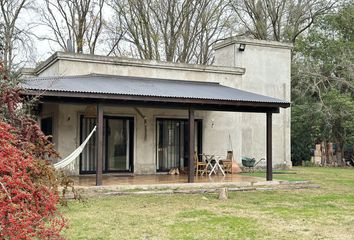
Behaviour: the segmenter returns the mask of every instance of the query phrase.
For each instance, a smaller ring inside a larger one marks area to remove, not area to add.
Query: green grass
[[[90,199],[86,203],[70,202],[68,207],[60,209],[69,221],[69,226],[64,232],[64,236],[70,239],[288,239],[354,239],[354,169],[324,168],[294,168],[293,170],[274,175],[274,179],[285,180],[308,180],[322,187],[317,189],[270,191],[240,192],[229,193],[229,199],[225,201],[217,200],[216,194],[172,195],[120,196]],[[265,173],[250,173],[250,175],[263,176]]]

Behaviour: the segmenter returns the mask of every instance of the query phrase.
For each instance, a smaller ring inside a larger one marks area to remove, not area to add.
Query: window
[[[42,118],[41,121],[41,129],[42,131],[46,136],[50,135],[51,137],[47,138],[50,139],[48,140],[52,142],[53,128],[53,118],[51,117],[45,117],[47,118]]]

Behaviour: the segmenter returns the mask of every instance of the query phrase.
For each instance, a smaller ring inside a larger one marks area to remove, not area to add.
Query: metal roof
[[[230,101],[257,103],[268,103],[279,104],[286,107],[291,103],[286,101],[266,96],[245,91],[221,85],[220,83],[161,79],[136,77],[106,75],[90,74],[91,75],[71,76],[49,77],[38,77],[25,79],[21,86],[27,90],[57,92],[82,93],[105,94],[114,95],[143,96],[165,98],[172,98],[195,99]]]

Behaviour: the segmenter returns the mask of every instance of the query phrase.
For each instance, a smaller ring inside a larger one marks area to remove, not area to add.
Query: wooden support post
[[[189,168],[188,179],[188,183],[193,183],[194,181],[194,157],[195,145],[195,125],[194,110],[190,108],[189,108],[188,114],[189,112],[189,122],[188,120],[189,126],[189,133],[188,131],[189,137]]]
[[[97,108],[97,129],[96,136],[97,141],[96,142],[97,150],[97,154],[96,173],[96,186],[98,186],[102,185],[102,181],[103,163],[103,157],[104,159],[103,150],[103,120],[103,107],[102,103],[98,103]]]
[[[272,114],[271,112],[267,112],[266,116],[266,151],[267,163],[267,167],[266,180],[268,181],[272,181],[273,177],[272,168]]]

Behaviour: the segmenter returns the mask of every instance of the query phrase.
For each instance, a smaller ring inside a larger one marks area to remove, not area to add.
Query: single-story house
[[[267,179],[272,180],[272,167],[279,165],[291,165],[290,154],[290,93],[291,45],[275,42],[230,38],[214,46],[216,64],[209,66],[91,55],[57,52],[37,67],[23,72],[25,95],[40,96],[41,105],[37,110],[43,131],[53,136],[52,140],[61,156],[65,157],[75,150],[97,124],[97,132],[79,157],[67,169],[74,175],[90,174],[97,173],[97,185],[101,184],[102,174],[116,172],[128,172],[136,174],[155,174],[159,172],[165,172],[174,167],[182,168],[192,165],[194,152],[221,155],[226,155],[228,150],[233,150],[236,161],[240,162],[243,156],[267,159]],[[193,165],[189,170],[189,181],[193,181]]]

